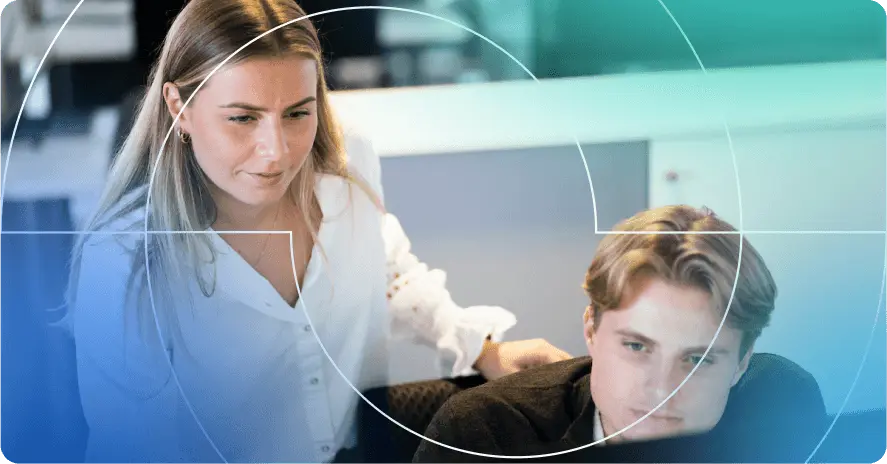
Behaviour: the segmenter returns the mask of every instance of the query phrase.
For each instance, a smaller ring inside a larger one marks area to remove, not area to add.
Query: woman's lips
[[[277,171],[279,172],[269,172],[247,173],[253,181],[260,185],[265,186],[271,186],[275,185],[280,182],[283,177],[283,172]]]

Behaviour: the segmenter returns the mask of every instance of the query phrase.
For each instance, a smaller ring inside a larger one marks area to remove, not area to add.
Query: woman
[[[449,365],[448,376],[478,371],[490,380],[528,366],[569,358],[567,354],[540,340],[499,343],[503,333],[515,323],[513,315],[499,307],[457,307],[444,287],[444,274],[419,262],[395,217],[382,210],[379,159],[364,140],[339,133],[329,106],[318,34],[307,19],[270,33],[238,53],[198,89],[198,85],[231,54],[262,33],[305,14],[289,0],[192,0],[172,23],[132,130],[112,166],[106,192],[87,236],[75,249],[68,320],[75,337],[81,398],[90,431],[87,461],[327,461],[354,445],[356,388],[360,391],[386,382],[388,359],[386,345],[391,335],[405,334],[436,348]],[[281,231],[276,234],[227,233],[223,231]],[[171,127],[176,135],[163,143]]]

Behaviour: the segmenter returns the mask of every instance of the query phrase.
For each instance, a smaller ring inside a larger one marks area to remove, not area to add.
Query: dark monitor
[[[321,15],[310,18],[319,30],[325,54],[328,60],[335,60],[339,58],[376,55],[380,52],[376,37],[376,14],[378,10],[368,9],[364,10],[352,10]],[[136,16],[137,60],[149,67],[157,57],[165,35],[171,23],[187,2],[180,0],[135,0],[134,9]],[[366,0],[301,0],[296,2],[309,14],[337,8],[374,5],[379,3]]]

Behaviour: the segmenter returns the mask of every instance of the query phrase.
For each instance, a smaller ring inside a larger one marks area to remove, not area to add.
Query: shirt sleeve
[[[121,235],[98,235],[86,241],[81,259],[72,319],[80,395],[84,414],[90,430],[86,461],[99,462],[133,462],[178,461],[184,459],[177,443],[177,430],[170,425],[175,423],[177,391],[171,378],[162,343],[139,335],[133,305],[127,304],[132,252],[123,245]],[[157,336],[156,329],[146,332]]]
[[[516,317],[504,308],[493,306],[461,307],[455,303],[446,287],[446,274],[443,270],[431,268],[411,252],[411,244],[397,217],[385,211],[381,224],[387,264],[387,293],[391,320],[391,335],[396,338],[410,338],[415,341],[436,348],[447,376],[464,376],[476,373],[473,366],[480,354],[485,340],[501,341],[506,331],[516,324]],[[378,197],[379,203],[384,204],[380,160],[367,139],[356,136],[346,137],[346,145],[352,167],[358,171]]]

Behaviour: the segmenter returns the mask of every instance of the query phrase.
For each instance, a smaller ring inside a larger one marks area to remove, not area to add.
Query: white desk
[[[379,156],[415,156],[483,150],[571,145],[575,135],[581,143],[601,143],[640,140],[666,140],[687,135],[724,134],[719,110],[725,114],[734,133],[782,127],[823,125],[827,127],[861,121],[885,121],[884,62],[860,62],[854,63],[715,70],[706,77],[698,71],[669,72],[551,80],[538,83],[527,81],[482,84],[334,92],[331,99],[342,124],[357,128],[372,138]],[[99,192],[104,181],[118,114],[114,108],[96,112],[90,136],[49,138],[36,150],[19,141],[14,144],[7,192],[7,200],[58,197],[86,198]]]
[[[131,16],[132,4],[127,1],[103,1],[91,0],[83,3],[68,23],[56,41],[48,58],[48,63],[130,59],[136,51],[135,25]],[[47,3],[44,13],[46,20],[41,24],[28,24],[21,14],[21,7],[14,2],[4,9],[2,26],[12,32],[4,32],[4,47],[3,60],[16,61],[26,56],[42,57],[67,17],[76,5],[76,2],[61,2],[57,0]]]
[[[107,108],[94,113],[89,136],[48,137],[40,144],[35,146],[24,139],[15,139],[10,156],[3,202],[20,201],[34,201],[50,198],[67,198],[71,200],[72,216],[79,223],[93,206],[103,186],[106,176],[118,120],[117,108]],[[6,170],[8,143],[3,143],[2,148],[1,166]]]

